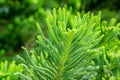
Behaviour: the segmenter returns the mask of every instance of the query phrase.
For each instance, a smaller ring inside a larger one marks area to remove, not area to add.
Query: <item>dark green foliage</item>
[[[41,22],[42,25],[44,25],[44,21],[42,20],[46,14],[45,12],[45,8],[49,8],[49,9],[53,7],[57,7],[53,5],[49,5],[45,6],[44,4],[46,4],[46,1],[42,0],[35,1],[33,0],[29,0],[25,1],[23,0],[19,1],[15,0],[14,2],[14,0],[8,1],[9,0],[5,0],[0,2],[0,31],[1,35],[0,33],[0,52],[2,51],[1,50],[5,50],[6,55],[10,55],[17,52],[20,52],[22,44],[23,45],[24,45],[29,48],[29,47],[33,45],[31,45],[33,40],[34,40],[34,36],[38,33],[36,33],[36,28],[32,26],[34,26],[36,22]],[[52,4],[55,4],[54,0],[53,2],[52,0]],[[2,53],[1,53],[1,55],[2,57]]]

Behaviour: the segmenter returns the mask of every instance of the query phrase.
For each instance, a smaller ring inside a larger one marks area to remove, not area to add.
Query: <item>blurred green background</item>
[[[36,22],[40,23],[41,26],[45,33],[45,19],[47,12],[52,10],[53,8],[64,7],[68,8],[69,9],[74,13],[72,14],[76,14],[76,12],[80,12],[85,13],[89,11],[96,13],[99,11],[102,11],[102,19],[109,21],[112,18],[117,18],[117,22],[119,22],[120,20],[120,0],[0,0],[0,58],[3,59],[1,58],[12,56],[22,52],[21,46],[25,46],[28,49],[36,47],[37,44],[35,42],[36,36],[38,33],[36,27]]]

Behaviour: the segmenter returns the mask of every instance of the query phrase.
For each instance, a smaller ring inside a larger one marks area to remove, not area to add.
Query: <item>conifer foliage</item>
[[[88,12],[87,14],[82,15],[81,16],[79,12],[76,16],[73,15],[68,11],[64,8],[59,8],[58,10],[54,9],[53,10],[52,15],[50,12],[48,15],[46,19],[47,28],[47,32],[43,33],[43,32],[39,24],[37,22],[37,26],[39,34],[37,37],[37,42],[39,45],[39,50],[35,51],[36,50],[27,51],[24,47],[24,49],[26,52],[26,58],[19,57],[24,63],[23,65],[29,74],[25,74],[15,73],[20,75],[26,80],[77,80],[81,79],[81,71],[83,71],[85,66],[87,65],[89,61],[91,61],[98,53],[99,55],[102,51],[99,44],[100,42],[103,38],[105,34],[102,33],[101,24],[101,16],[100,14],[96,15],[93,14]]]

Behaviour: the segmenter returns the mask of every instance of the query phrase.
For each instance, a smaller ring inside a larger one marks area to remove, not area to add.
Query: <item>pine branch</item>
[[[31,74],[35,76],[34,79],[36,76],[36,80],[40,79],[45,80],[67,80],[76,79],[76,77],[79,77],[80,80],[81,72],[79,71],[84,70],[84,68],[93,58],[96,54],[100,53],[101,49],[98,47],[102,47],[99,44],[101,40],[104,37],[105,39],[104,41],[109,39],[110,40],[111,38],[108,34],[108,37],[106,39],[104,36],[104,28],[102,28],[101,24],[101,14],[96,15],[88,13],[81,16],[79,12],[77,15],[78,16],[74,16],[68,11],[64,8],[59,8],[58,10],[54,9],[52,15],[50,12],[46,19],[47,28],[46,37],[44,34],[39,24],[37,22],[37,27],[39,32],[39,36],[38,37],[37,42],[39,45],[39,50],[37,51],[32,51],[32,57],[26,50],[26,59],[20,58],[25,62],[24,64],[29,68],[33,69],[32,70]],[[116,36],[116,33],[118,33],[115,29],[115,32],[113,29],[113,36]],[[109,24],[112,25],[114,25],[114,23]],[[103,23],[102,23],[103,26],[105,24]]]

